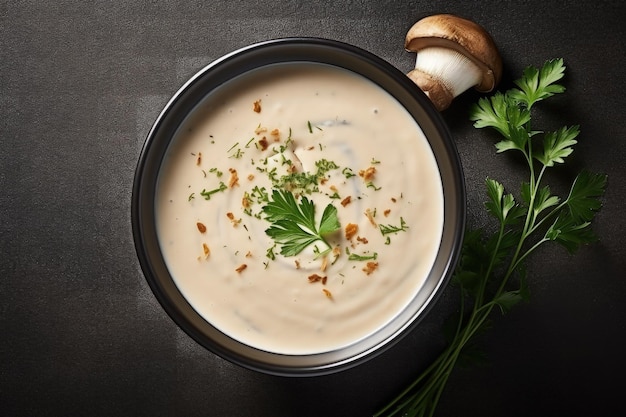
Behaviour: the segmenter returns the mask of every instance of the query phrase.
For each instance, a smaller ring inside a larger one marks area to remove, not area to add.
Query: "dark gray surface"
[[[553,178],[557,185],[581,167],[609,174],[609,187],[595,229],[602,240],[571,257],[559,248],[545,248],[529,263],[531,301],[502,318],[495,316],[494,325],[482,340],[489,360],[484,366],[456,369],[442,398],[439,416],[573,416],[612,415],[623,406],[619,380],[626,371],[626,307],[625,252],[621,241],[626,231],[624,147],[626,5],[621,1],[596,2],[544,1],[425,2],[355,1],[340,3],[281,1],[169,2],[74,1],[1,1],[0,6],[0,141],[0,416],[64,415],[307,416],[367,416],[397,393],[442,346],[439,324],[458,305],[454,289],[448,289],[423,325],[386,353],[364,366],[333,376],[294,380],[262,375],[233,366],[201,348],[174,325],[151,294],[136,260],[130,227],[130,195],[135,164],[148,129],[165,102],[189,76],[220,55],[256,41],[285,36],[320,36],[345,41],[375,53],[407,72],[415,58],[402,49],[405,32],[420,16],[447,11],[468,17],[487,27],[499,46],[506,66],[502,88],[509,87],[525,66],[557,57],[565,58],[567,94],[546,106],[539,119],[548,127],[580,123],[582,132],[572,161]],[[489,175],[515,187],[522,178],[512,157],[496,156],[488,135],[471,127],[466,108],[480,96],[469,91],[443,114],[456,141],[466,171],[470,223],[484,223],[482,180]]]

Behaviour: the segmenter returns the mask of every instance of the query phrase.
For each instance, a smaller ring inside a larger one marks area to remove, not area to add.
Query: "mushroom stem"
[[[480,84],[482,77],[482,70],[470,59],[460,52],[451,49],[440,47],[428,47],[418,51],[415,68],[408,75],[426,94],[439,111],[446,109],[454,98],[470,88]]]

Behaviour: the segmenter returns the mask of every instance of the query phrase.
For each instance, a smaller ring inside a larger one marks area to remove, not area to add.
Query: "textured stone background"
[[[504,317],[494,316],[493,326],[481,340],[489,360],[483,365],[455,371],[443,396],[439,416],[568,416],[610,415],[622,401],[623,391],[613,382],[626,372],[626,263],[622,240],[626,234],[624,145],[626,4],[620,0],[588,2],[530,0],[465,2],[445,1],[239,1],[0,1],[0,396],[0,416],[134,415],[141,416],[368,416],[394,396],[441,348],[440,322],[457,307],[456,292],[450,287],[422,325],[390,350],[363,366],[332,376],[295,380],[263,375],[234,366],[205,350],[176,327],[149,290],[135,255],[130,222],[131,189],[135,165],[148,130],[162,107],[183,82],[206,64],[228,52],[257,41],[286,36],[320,36],[347,42],[371,51],[405,72],[411,68],[414,56],[402,50],[405,31],[424,15],[447,12],[471,18],[488,29],[500,48],[506,68],[501,88],[508,88],[527,65],[540,65],[549,58],[565,58],[567,94],[547,105],[539,117],[550,129],[563,124],[580,124],[582,133],[571,163],[554,176],[556,185],[582,167],[610,175],[604,208],[594,226],[602,241],[571,257],[559,248],[546,248],[528,265],[532,300]],[[482,209],[484,177],[492,176],[515,188],[522,178],[513,158],[495,155],[490,136],[471,127],[466,110],[480,95],[469,91],[443,113],[457,144],[466,173],[470,223],[480,224],[486,220]]]

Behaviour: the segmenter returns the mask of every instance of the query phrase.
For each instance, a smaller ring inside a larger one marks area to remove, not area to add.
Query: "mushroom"
[[[406,34],[405,49],[410,52],[417,52],[416,67],[407,74],[427,95],[439,111],[446,109],[454,98],[471,87],[481,92],[488,92],[493,90],[500,80],[502,71],[502,61],[493,39],[481,26],[472,21],[451,14],[440,14],[426,17],[415,23]]]

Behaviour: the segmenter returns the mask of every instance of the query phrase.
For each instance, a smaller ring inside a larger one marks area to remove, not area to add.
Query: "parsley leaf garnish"
[[[509,95],[527,108],[531,108],[538,101],[543,100],[554,95],[565,91],[565,87],[555,83],[564,77],[565,66],[562,59],[556,59],[545,62],[541,69],[530,66],[525,69],[522,78],[515,81],[519,89],[510,90]]]
[[[269,203],[262,208],[266,218],[272,225],[264,232],[281,246],[280,253],[285,256],[295,256],[311,244],[322,241],[328,249],[320,254],[324,254],[332,249],[324,237],[340,229],[340,225],[337,214],[337,209],[332,204],[328,204],[324,210],[319,225],[316,224],[315,207],[314,203],[305,197],[300,197],[300,202],[296,202],[296,197],[290,191],[274,189]]]

